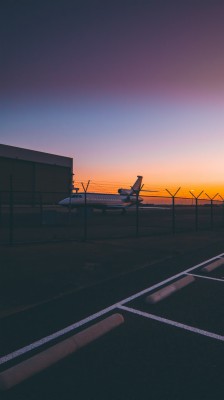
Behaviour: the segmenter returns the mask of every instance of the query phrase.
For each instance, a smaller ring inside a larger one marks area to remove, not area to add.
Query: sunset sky
[[[121,181],[133,183],[137,175],[143,175],[146,183],[152,186],[186,186],[195,190],[209,188],[211,196],[218,190],[224,197],[224,166],[223,162],[224,136],[224,2],[214,1],[128,0],[112,1],[39,0],[9,0],[1,7],[0,18],[1,44],[0,77],[0,143],[73,157],[75,177],[79,180],[91,179],[97,181]]]

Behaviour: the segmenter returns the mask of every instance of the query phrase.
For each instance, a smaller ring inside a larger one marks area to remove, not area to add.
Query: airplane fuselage
[[[106,209],[114,209],[119,208],[123,210],[137,203],[140,203],[144,200],[139,196],[139,192],[141,189],[142,176],[137,176],[137,179],[133,186],[129,189],[124,189],[122,188],[118,189],[118,194],[90,193],[88,192],[73,193],[68,197],[60,201],[58,204],[64,206],[73,208],[77,208],[86,206],[105,210]]]
[[[92,193],[86,193],[86,202],[87,206],[91,206],[93,208],[126,208],[136,204],[136,196],[132,195],[129,196],[125,195],[112,194]],[[64,199],[59,202],[59,205],[65,206],[73,208],[81,207],[85,206],[85,193],[78,193],[76,194],[72,194],[71,196]],[[144,200],[139,196],[138,201],[141,202]]]

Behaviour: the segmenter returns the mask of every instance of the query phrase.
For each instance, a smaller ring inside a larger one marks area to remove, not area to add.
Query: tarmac
[[[19,312],[26,309],[64,296],[104,282],[132,271],[148,268],[162,261],[172,260],[181,258],[182,263],[192,257],[196,260],[202,261],[224,251],[224,231],[219,231],[208,231],[189,233],[181,233],[174,235],[164,235],[124,239],[103,240],[82,242],[77,241],[39,244],[29,244],[10,246],[1,246],[1,266],[0,295],[1,299],[0,306],[0,318]]]
[[[78,398],[80,400],[135,400],[140,398],[147,399],[162,400],[166,399],[221,400],[224,394],[222,374],[223,370],[223,285],[224,264],[214,269],[224,257],[223,248],[223,234],[219,232],[205,232],[195,234],[133,239],[120,242],[110,241],[100,242],[52,244],[40,246],[12,247],[11,262],[23,256],[23,274],[28,270],[35,271],[39,287],[44,287],[44,275],[45,267],[49,277],[53,270],[48,271],[48,264],[51,259],[55,262],[57,288],[64,289],[59,295],[55,289],[55,296],[46,296],[46,292],[39,290],[39,302],[34,302],[30,292],[35,289],[31,273],[30,280],[31,289],[28,294],[24,287],[23,307],[13,308],[1,318],[0,352],[7,362],[1,365],[1,371],[13,367],[21,374],[23,370],[19,363],[24,361],[25,374],[38,365],[35,357],[45,363],[51,362],[51,354],[57,358],[58,348],[63,348],[75,337],[82,336],[83,331],[94,328],[95,323],[106,323],[108,317],[121,318],[123,323],[115,329],[60,361],[50,368],[43,370],[0,395],[5,400],[36,400],[40,398],[50,400]],[[71,267],[67,271],[67,283],[71,278],[71,270],[74,278],[68,290],[60,280],[64,268],[63,257]],[[87,273],[82,275],[78,286],[78,272],[85,270],[86,263],[93,263],[88,265]],[[73,267],[75,250],[80,269]],[[156,295],[156,301],[148,302],[146,298]],[[160,291],[166,294],[157,302]],[[9,381],[14,379],[9,369]],[[38,265],[41,269],[41,273],[37,275]],[[29,256],[34,260],[32,265]],[[63,335],[58,336],[62,329]]]

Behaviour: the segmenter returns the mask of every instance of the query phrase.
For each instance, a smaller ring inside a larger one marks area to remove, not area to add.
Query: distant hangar
[[[38,203],[42,201],[45,203],[54,203],[61,199],[64,195],[68,195],[71,189],[73,174],[73,159],[71,158],[22,148],[0,144],[0,188],[1,200],[4,204],[9,202],[10,192],[13,193],[13,198],[15,203]]]

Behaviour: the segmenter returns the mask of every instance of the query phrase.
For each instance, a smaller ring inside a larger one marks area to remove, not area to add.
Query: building
[[[71,189],[73,173],[73,160],[72,158],[36,151],[21,148],[0,144],[0,191],[2,203],[9,203],[13,192],[13,202],[21,204],[35,204],[40,202],[53,204],[69,193]]]

